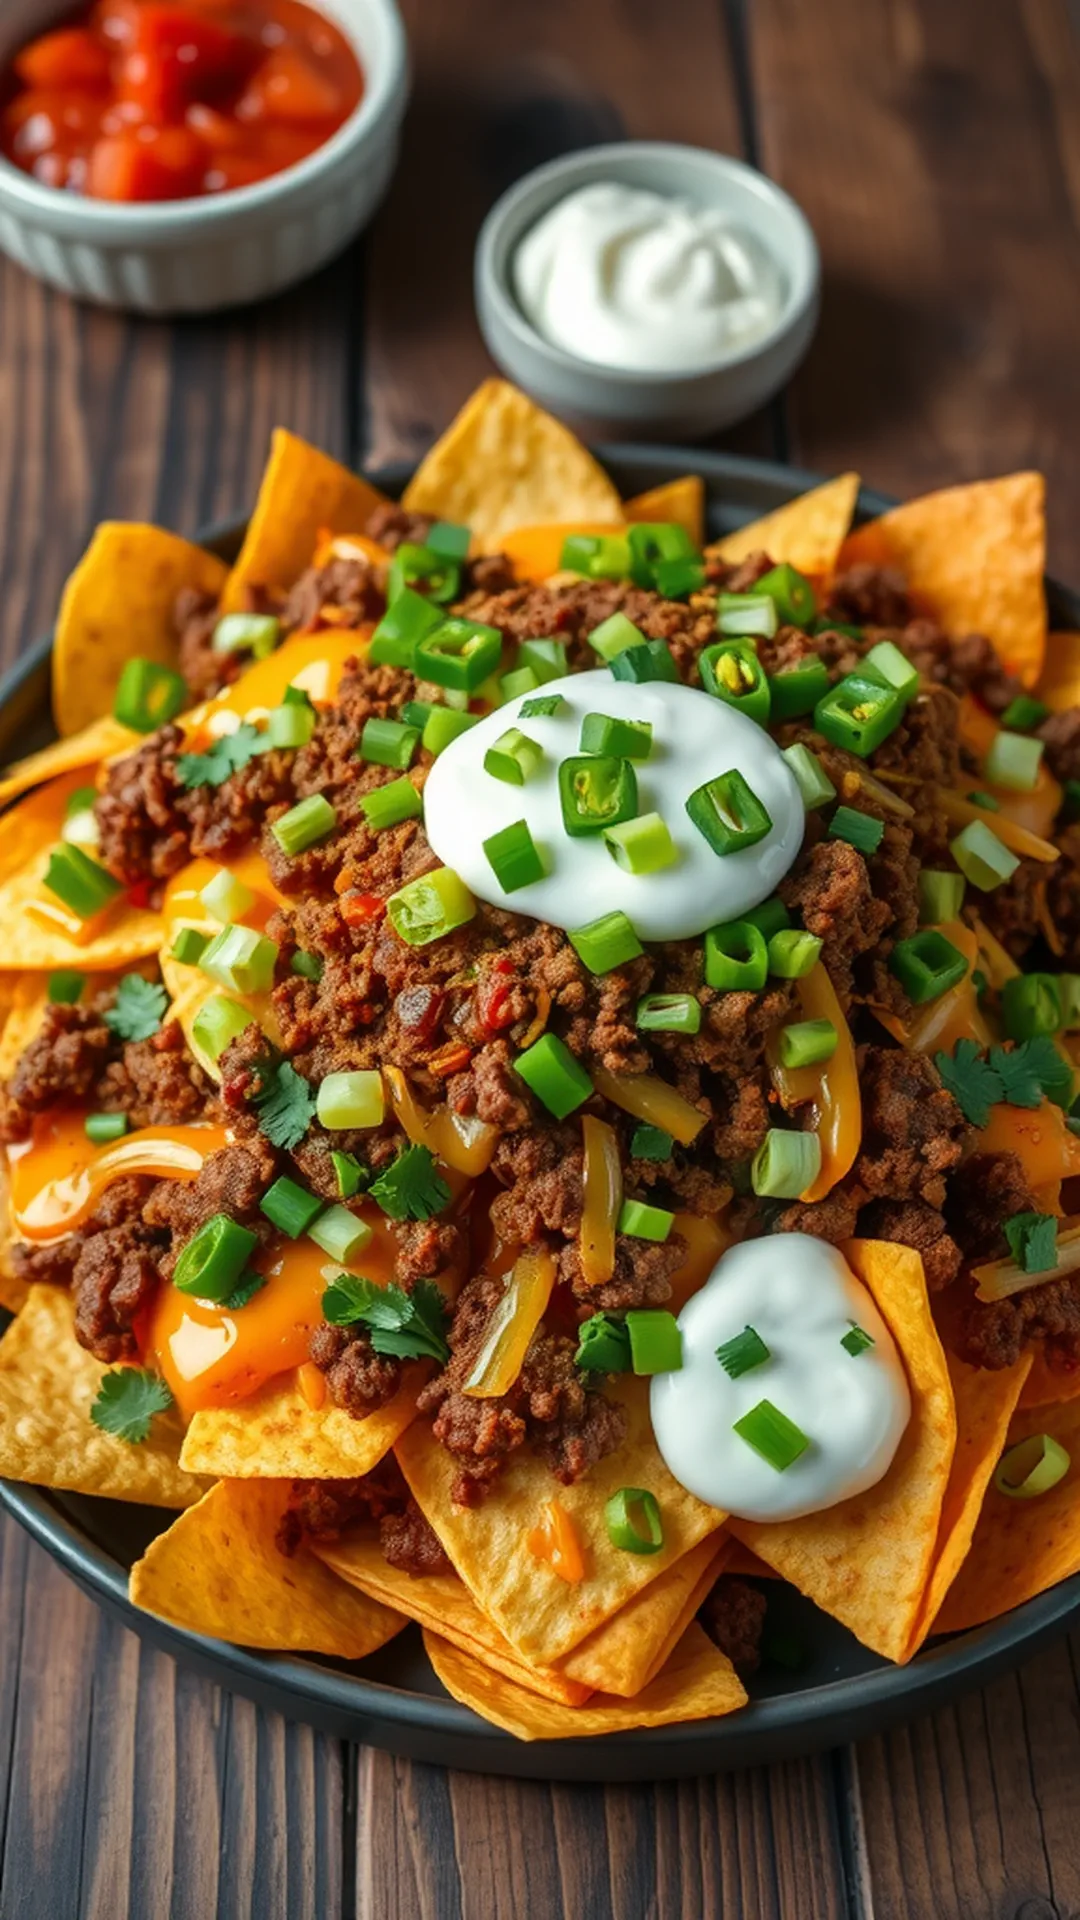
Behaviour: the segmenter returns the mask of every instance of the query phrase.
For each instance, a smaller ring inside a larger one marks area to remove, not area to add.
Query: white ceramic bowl
[[[76,298],[153,314],[197,313],[244,303],[275,293],[320,267],[342,249],[369,218],[386,190],[396,162],[401,121],[408,95],[408,64],[404,29],[394,0],[315,0],[354,43],[365,73],[365,95],[353,115],[324,146],[300,163],[253,186],[211,197],[146,205],[118,205],[44,187],[0,157],[0,248],[26,269]],[[0,64],[65,11],[64,0],[0,0]]]
[[[771,397],[791,375],[809,345],[818,317],[820,265],[814,234],[796,203],[762,174],[731,157],[688,146],[648,142],[625,142],[597,147],[560,158],[530,173],[503,195],[486,218],[476,247],[475,294],[481,330],[494,359],[509,376],[555,412],[586,416],[639,433],[700,438],[753,411]],[[580,359],[547,342],[526,319],[511,289],[511,264],[518,243],[547,210],[575,189],[597,181],[614,181],[722,209],[737,224],[754,232],[778,260],[785,275],[785,297],[776,325],[763,339],[710,366],[669,374],[631,372]]]

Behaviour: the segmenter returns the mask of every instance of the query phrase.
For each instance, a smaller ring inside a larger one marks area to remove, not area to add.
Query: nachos
[[[134,1602],[182,1626],[250,1646],[362,1658],[415,1621],[446,1689],[515,1736],[554,1739],[716,1715],[739,1708],[758,1660],[790,1656],[768,1625],[769,1588],[787,1580],[885,1657],[907,1661],[931,1632],[981,1621],[1080,1569],[1080,1236],[1074,1064],[1080,1021],[1080,713],[1075,636],[1046,636],[1042,481],[1028,473],[939,493],[852,529],[858,477],[845,475],[705,547],[701,482],[691,475],[628,502],[568,431],[497,380],[471,400],[397,503],[283,432],[234,566],[152,527],[102,527],[66,589],[53,655],[57,743],[10,769],[0,789],[0,1120],[6,1152],[0,1359],[0,1473],[176,1512],[131,1573]]]

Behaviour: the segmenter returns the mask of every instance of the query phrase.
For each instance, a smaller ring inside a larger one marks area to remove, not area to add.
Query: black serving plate
[[[448,1697],[426,1661],[418,1629],[412,1627],[361,1665],[256,1653],[187,1633],[130,1606],[126,1570],[169,1517],[153,1510],[0,1482],[0,1502],[89,1594],[152,1644],[246,1697],[341,1737],[374,1744],[398,1754],[455,1767],[526,1778],[623,1781],[674,1777],[780,1760],[869,1734],[947,1702],[1029,1656],[1080,1613],[1080,1574],[981,1629],[932,1642],[904,1669],[885,1663],[792,1589],[770,1582],[770,1627],[798,1638],[807,1654],[800,1672],[767,1671],[753,1680],[749,1707],[726,1718],[596,1738],[521,1744]],[[619,446],[598,450],[624,498],[690,471],[704,476],[712,538],[775,507],[817,479],[799,470],[714,453]],[[21,755],[48,738],[49,640],[44,640],[0,684],[0,762]],[[1052,625],[1080,628],[1080,596],[1047,581]],[[228,559],[237,551],[243,528],[235,524],[206,532],[204,542]],[[865,489],[859,499],[859,517],[873,516],[892,502]],[[401,490],[409,469],[396,467],[378,477],[388,493]]]

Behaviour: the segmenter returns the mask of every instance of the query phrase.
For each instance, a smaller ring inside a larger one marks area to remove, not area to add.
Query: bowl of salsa
[[[281,289],[329,259],[360,229],[378,202],[393,170],[408,84],[404,34],[394,0],[86,0],[76,7],[7,0],[0,10],[0,246],[22,264],[75,296],[154,313],[196,311],[242,303]]]

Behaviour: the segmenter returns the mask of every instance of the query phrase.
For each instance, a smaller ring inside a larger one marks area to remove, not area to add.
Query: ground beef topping
[[[735,1575],[721,1574],[700,1608],[698,1617],[709,1636],[731,1662],[740,1678],[747,1678],[757,1671],[761,1660],[760,1646],[767,1608],[766,1596],[760,1588]]]

